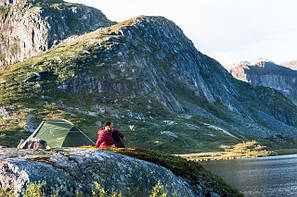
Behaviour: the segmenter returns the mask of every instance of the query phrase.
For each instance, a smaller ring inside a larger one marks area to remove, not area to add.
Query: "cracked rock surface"
[[[31,183],[46,182],[45,188],[48,193],[54,193],[58,188],[62,188],[61,196],[73,196],[76,190],[82,191],[86,196],[91,195],[91,192],[94,187],[94,182],[99,183],[106,191],[120,193],[124,196],[133,195],[133,190],[139,190],[142,196],[148,196],[155,185],[159,182],[163,185],[169,196],[201,196],[203,191],[199,191],[189,186],[185,180],[175,175],[167,169],[155,164],[119,154],[104,150],[96,149],[74,148],[69,148],[62,151],[35,151],[11,149],[4,149],[0,150],[0,186],[12,188],[16,191],[20,191],[26,184]]]

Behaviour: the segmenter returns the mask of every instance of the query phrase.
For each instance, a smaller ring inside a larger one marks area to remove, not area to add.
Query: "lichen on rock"
[[[0,156],[0,185],[12,188],[16,191],[20,191],[28,182],[40,182],[44,181],[48,184],[45,185],[47,192],[53,194],[62,186],[63,190],[60,194],[66,196],[72,196],[77,189],[87,195],[94,189],[94,182],[98,182],[106,191],[121,193],[125,196],[129,195],[133,195],[132,190],[137,190],[139,196],[148,196],[153,187],[159,182],[163,185],[168,194],[179,196],[194,196],[193,192],[185,181],[181,178],[176,176],[166,168],[144,161],[138,160],[133,158],[103,150],[91,149],[77,149],[66,149],[65,153],[46,151],[40,152],[36,155],[25,155],[29,151],[23,151],[20,155],[14,150],[6,150],[6,154],[14,155],[14,158],[6,155],[4,159]]]
[[[105,150],[90,148],[66,148],[62,149],[33,151],[29,150],[3,149],[0,150],[0,184],[2,188],[10,188],[14,190],[16,194],[21,193],[28,183],[46,183],[43,187],[47,194],[57,194],[61,196],[74,196],[78,191],[85,196],[91,196],[91,193],[95,188],[98,183],[108,194],[116,193],[125,196],[149,196],[157,187],[169,196],[179,196],[183,197],[190,196],[205,196],[214,193],[225,195],[241,196],[241,194],[235,190],[228,188],[221,183],[213,182],[210,186],[210,181],[213,175],[201,169],[204,176],[199,182],[204,183],[209,182],[208,185],[203,184],[199,185],[187,175],[187,169],[184,169],[186,179],[161,165],[157,162],[156,164],[148,161],[142,160]],[[134,152],[140,156],[144,152]],[[180,167],[175,170],[181,171]],[[128,154],[131,153],[127,148]],[[126,151],[121,149],[120,152]],[[216,187],[220,185],[221,188]]]

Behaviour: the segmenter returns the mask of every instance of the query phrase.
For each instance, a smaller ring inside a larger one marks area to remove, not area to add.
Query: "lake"
[[[293,155],[287,155],[266,157],[247,159],[229,160],[202,162],[203,166],[209,170],[213,172],[224,179],[228,183],[236,188],[240,191],[246,196],[261,197],[268,197],[297,196],[297,154]]]

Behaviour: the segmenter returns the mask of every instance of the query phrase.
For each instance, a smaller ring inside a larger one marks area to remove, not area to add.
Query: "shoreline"
[[[174,154],[175,156],[179,156],[188,160],[203,162],[213,161],[228,160],[244,159],[253,158],[266,157],[275,156],[288,155],[292,155],[297,154],[297,148],[295,149],[284,149],[272,150],[266,151],[269,153],[267,154],[261,152],[255,155],[253,155],[242,153],[241,155],[229,154],[227,153],[229,152],[213,152],[199,153],[179,154]]]

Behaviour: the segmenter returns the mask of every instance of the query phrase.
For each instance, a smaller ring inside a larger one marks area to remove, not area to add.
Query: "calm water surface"
[[[284,197],[286,196],[297,197],[297,154],[295,155],[288,155],[267,157],[248,159],[244,159],[225,161],[216,161],[204,162],[203,165],[208,169],[224,179],[228,183],[232,185],[240,191],[246,196],[261,197]]]

